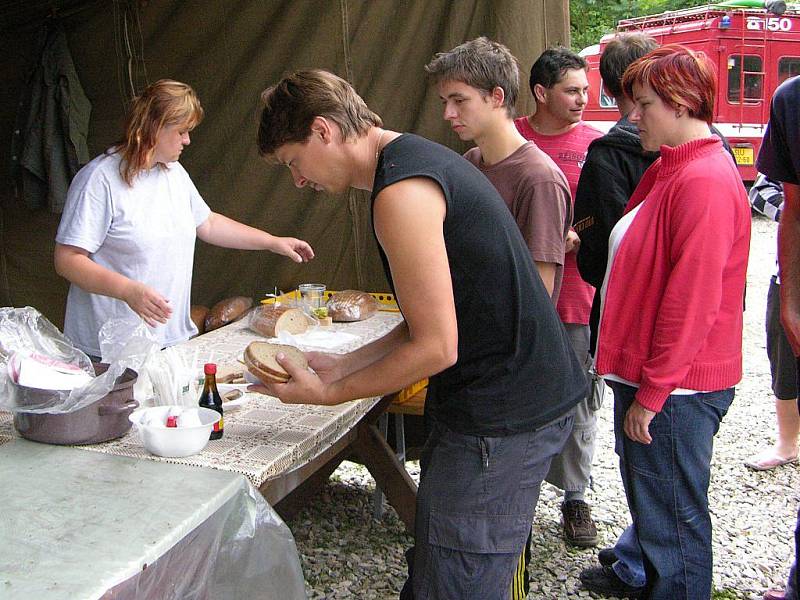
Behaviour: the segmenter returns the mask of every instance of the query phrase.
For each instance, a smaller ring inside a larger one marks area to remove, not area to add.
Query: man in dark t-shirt
[[[586,390],[576,383],[580,367],[514,221],[494,188],[476,168],[452,151],[423,138],[382,129],[382,123],[346,81],[325,71],[297,71],[264,92],[258,146],[262,156],[288,167],[297,186],[341,194],[351,187],[372,191],[373,226],[387,273],[405,321],[380,339],[348,355],[308,354],[313,374],[278,359],[291,376],[289,383],[267,386],[266,391],[289,403],[330,404],[388,393],[428,376],[430,380],[426,410],[432,429],[424,449],[416,512],[415,547],[409,554],[410,575],[400,598],[474,598],[506,600],[516,561],[528,533],[540,486],[552,456],[558,453],[572,427],[574,408]],[[493,301],[486,302],[485,290],[494,290]]]
[[[769,121],[757,161],[757,170],[772,179],[783,183],[784,197],[784,207],[779,224],[778,251],[779,256],[781,319],[784,330],[796,356],[800,356],[800,116],[797,109],[800,104],[800,77],[794,77],[781,84],[773,96]],[[785,592],[770,590],[763,596],[766,600],[798,600],[800,589],[797,574],[797,558],[800,554],[800,512],[799,510],[795,532],[795,560],[788,578]]]

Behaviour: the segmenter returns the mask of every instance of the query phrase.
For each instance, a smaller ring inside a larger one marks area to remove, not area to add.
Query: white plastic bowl
[[[217,411],[201,407],[194,408],[180,407],[183,411],[196,410],[202,426],[170,428],[145,424],[154,421],[164,423],[170,410],[177,407],[169,406],[157,406],[135,410],[129,417],[130,421],[137,426],[141,440],[148,451],[155,455],[165,457],[185,457],[201,452],[208,442],[214,424],[220,420],[221,416]]]

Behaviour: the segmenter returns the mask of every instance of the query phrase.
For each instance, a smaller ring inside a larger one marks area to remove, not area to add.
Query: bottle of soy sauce
[[[216,380],[216,374],[217,368],[215,363],[206,363],[204,366],[204,372],[205,378],[203,391],[199,400],[199,406],[217,411],[221,416],[220,420],[214,426],[210,436],[211,440],[219,439],[223,437],[224,427],[222,401],[217,389]]]

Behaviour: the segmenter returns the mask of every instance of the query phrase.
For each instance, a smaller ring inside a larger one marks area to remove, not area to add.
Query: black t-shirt
[[[502,436],[534,430],[566,413],[586,395],[586,378],[513,218],[496,190],[480,171],[458,154],[445,147],[415,135],[405,133],[388,144],[382,151],[373,184],[372,201],[384,188],[407,178],[426,177],[438,183],[446,199],[444,237],[453,287],[458,331],[458,359],[454,365],[431,378],[426,403],[427,415],[457,432],[472,435]],[[392,280],[386,256],[381,248],[381,255],[388,279]]]
[[[800,183],[800,114],[797,109],[800,104],[800,76],[787,80],[778,87],[772,99],[770,117],[757,161],[757,170],[773,180],[796,185]]]

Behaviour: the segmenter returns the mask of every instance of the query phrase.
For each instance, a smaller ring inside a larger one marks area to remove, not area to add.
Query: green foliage
[[[588,46],[598,43],[602,36],[613,31],[617,23],[620,19],[660,13],[665,11],[691,7],[705,4],[705,2],[694,0],[570,0],[571,38],[571,43],[573,50],[578,51]]]
[[[741,595],[735,591],[727,588],[720,590],[714,589],[712,592],[712,600],[739,600],[745,596]]]

